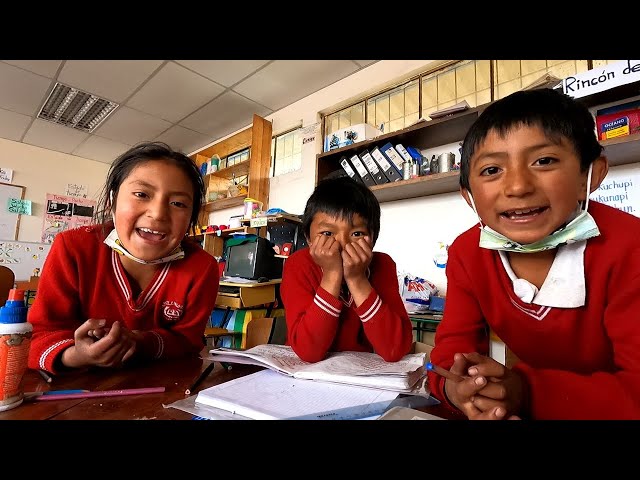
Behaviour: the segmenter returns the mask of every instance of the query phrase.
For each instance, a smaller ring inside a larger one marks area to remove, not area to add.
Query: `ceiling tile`
[[[173,62],[169,62],[127,102],[127,105],[139,110],[175,123],[179,121],[224,91],[223,87]]]
[[[67,60],[58,77],[60,82],[113,101],[120,104],[125,100],[162,64],[164,60]]]
[[[0,107],[12,111],[29,115],[35,116],[39,110],[52,84],[52,80],[4,63],[0,63]]]
[[[27,132],[23,141],[25,143],[65,153],[71,153],[82,141],[88,137],[87,133],[40,119],[36,119]]]
[[[177,60],[177,62],[194,71],[216,82],[228,87],[235,84],[270,61],[268,60]]]
[[[0,137],[10,140],[19,141],[33,118],[31,117],[6,110],[0,109]]]
[[[62,61],[60,60],[3,60],[7,63],[21,68],[37,74],[45,76],[49,78],[54,78],[57,71]]]
[[[110,164],[120,155],[131,147],[122,143],[92,135],[89,139],[73,151],[73,154],[79,156],[105,163]]]
[[[253,102],[231,91],[229,91],[217,98],[207,105],[192,115],[186,118],[181,124],[182,125],[202,133],[209,136],[211,142],[237,130],[252,124],[252,117],[254,113],[264,117],[272,112],[264,107]]]
[[[354,62],[355,62],[362,67],[366,67],[366,66],[378,61],[379,60],[354,60]]]
[[[176,125],[171,128],[156,138],[155,140],[166,143],[174,149],[189,154],[214,141],[210,137],[178,125]]]
[[[355,63],[349,60],[277,60],[233,88],[233,90],[253,100],[274,110],[280,109],[333,83],[354,73],[358,68]]]
[[[108,118],[94,133],[99,136],[130,145],[145,141],[150,141],[164,131],[171,127],[172,124],[164,120],[124,106],[119,106]]]

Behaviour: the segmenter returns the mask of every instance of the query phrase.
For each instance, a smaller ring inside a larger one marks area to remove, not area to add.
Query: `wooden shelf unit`
[[[233,197],[228,197],[219,199],[206,203],[203,208],[204,212],[209,213],[220,210],[237,206],[243,205],[245,197],[246,199],[247,197],[246,193],[245,195],[240,195]],[[201,222],[202,225],[206,225],[206,222]]]
[[[342,169],[339,162],[343,156],[348,158],[365,150],[370,150],[375,147],[380,147],[390,141],[394,146],[399,143],[423,150],[461,141],[472,124],[489,104],[485,104],[456,114],[431,121],[419,123],[398,131],[386,134],[341,148],[316,155],[316,184],[325,177],[333,172]],[[459,170],[369,187],[381,203],[459,191]],[[640,133],[599,142],[605,147],[604,152],[611,166],[640,162]],[[626,85],[578,99],[589,108],[640,94],[640,82]]]
[[[250,148],[249,160],[241,162],[205,176],[204,181],[208,191],[225,191],[228,187],[230,178],[248,175],[248,194],[222,198],[205,203],[200,211],[199,220],[199,225],[207,225],[209,213],[243,205],[245,198],[249,197],[261,202],[267,207],[269,199],[269,173],[271,158],[272,123],[254,113],[251,126],[229,137],[199,151],[191,156],[198,166],[207,161],[216,153],[222,160],[235,153]],[[217,257],[222,254],[224,238],[219,236],[207,235],[205,239],[205,250]]]

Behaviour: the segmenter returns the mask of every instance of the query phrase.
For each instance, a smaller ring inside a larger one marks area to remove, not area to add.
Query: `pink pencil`
[[[135,395],[157,393],[161,393],[165,391],[165,387],[150,387],[148,388],[139,388],[115,390],[85,392],[65,394],[53,395],[41,395],[33,398],[33,401],[50,401],[54,400],[77,399],[120,396],[131,395]]]

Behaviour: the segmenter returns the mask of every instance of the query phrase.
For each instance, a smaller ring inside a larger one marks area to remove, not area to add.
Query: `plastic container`
[[[258,213],[262,211],[263,204],[264,203],[251,198],[246,198],[244,201],[244,219],[250,220],[257,217]]]
[[[26,321],[27,311],[24,301],[24,290],[11,289],[5,306],[0,307],[0,411],[8,410],[17,406],[23,402],[24,396],[22,385],[22,379],[27,368],[27,364],[32,332],[32,325]]]

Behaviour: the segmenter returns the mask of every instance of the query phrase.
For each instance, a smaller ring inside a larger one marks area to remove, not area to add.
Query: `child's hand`
[[[340,274],[340,278],[343,272],[342,259],[340,254],[341,250],[340,245],[333,236],[318,235],[310,246],[309,249],[310,254],[315,263],[322,268],[324,273],[329,273]]]
[[[371,262],[373,254],[369,241],[369,237],[365,236],[358,239],[356,242],[348,243],[342,252],[342,261],[345,281],[348,283],[353,280],[366,278],[366,271]]]
[[[135,336],[118,321],[114,322],[110,327],[106,327],[106,319],[89,319],[74,332],[75,345],[65,350],[62,355],[62,363],[66,366],[72,368],[91,366],[114,367],[119,366],[135,352],[136,344]],[[97,335],[102,335],[99,339]]]
[[[448,399],[470,419],[481,420],[518,419],[508,407],[507,402],[499,400],[501,388],[497,384],[493,377],[489,377],[479,374],[480,370],[472,370],[479,366],[471,361],[482,358],[500,364],[489,358],[476,353],[470,354],[464,354],[456,353],[454,357],[454,363],[449,371],[464,378],[459,383],[448,379],[445,383],[445,391]],[[478,373],[468,376],[470,370]]]

